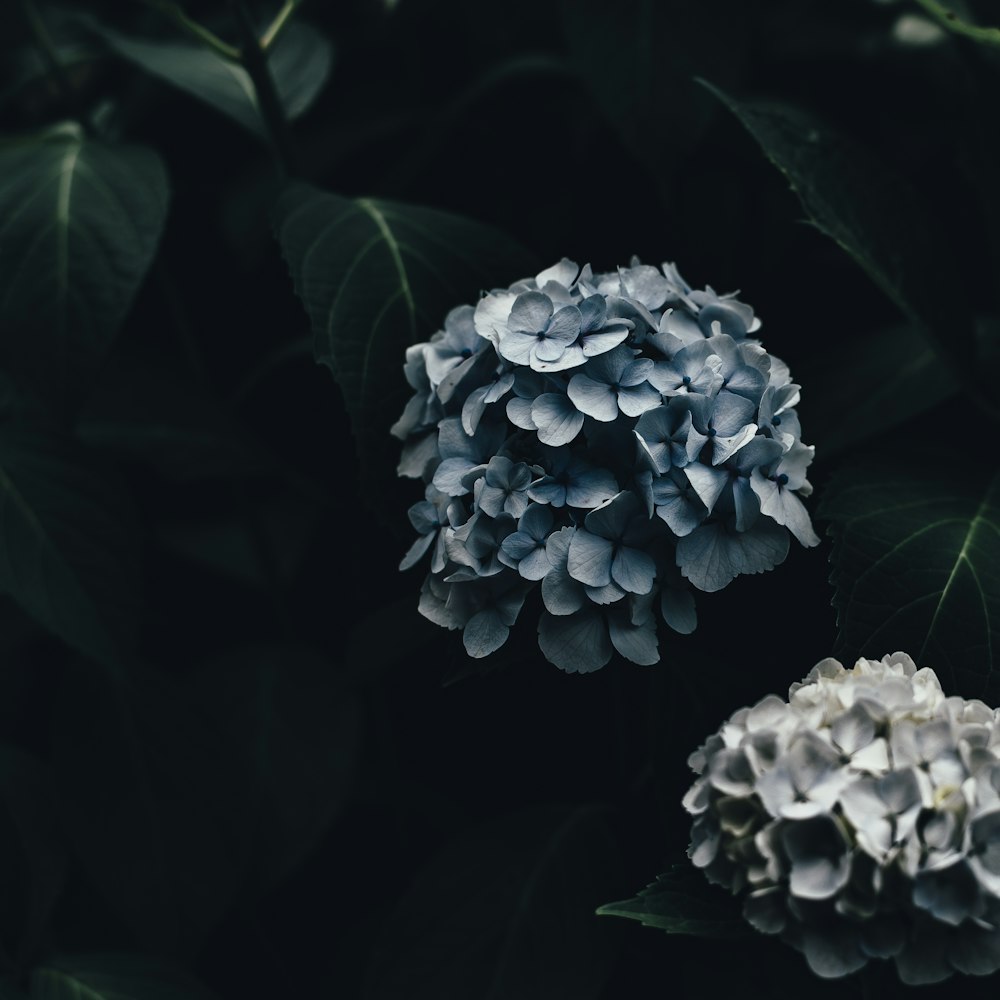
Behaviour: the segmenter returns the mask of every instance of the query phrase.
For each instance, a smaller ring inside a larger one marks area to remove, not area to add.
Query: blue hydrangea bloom
[[[470,656],[487,656],[505,643],[531,589],[539,588],[544,609],[537,626],[539,646],[548,659],[569,673],[597,670],[617,653],[641,665],[659,660],[659,623],[683,635],[696,629],[695,593],[721,590],[739,575],[768,571],[785,559],[791,536],[806,547],[819,544],[803,500],[812,492],[806,475],[814,450],[802,442],[797,412],[800,391],[785,363],[767,352],[755,336],[761,325],[752,308],[730,295],[692,288],[670,262],[658,268],[638,262],[605,274],[564,259],[546,270],[452,310],[431,340],[408,348],[403,371],[414,394],[391,432],[403,442],[399,475],[424,481],[425,495],[409,512],[418,537],[401,561],[402,569],[430,560],[419,603],[421,613],[444,628],[461,629]]]

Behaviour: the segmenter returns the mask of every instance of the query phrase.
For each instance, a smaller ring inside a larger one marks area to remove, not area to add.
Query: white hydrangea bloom
[[[688,761],[699,777],[683,799],[694,818],[689,858],[713,881],[743,895],[745,918],[760,931],[778,935],[803,952],[812,970],[822,977],[841,977],[862,968],[871,958],[892,958],[904,983],[937,983],[956,971],[984,976],[1000,968],[1000,713],[979,701],[946,696],[933,669],[917,667],[906,653],[893,653],[877,661],[860,658],[851,670],[828,658],[790,688],[787,701],[773,695],[735,713]]]

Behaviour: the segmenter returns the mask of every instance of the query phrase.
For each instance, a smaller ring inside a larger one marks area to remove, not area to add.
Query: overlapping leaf
[[[35,387],[59,388],[73,386],[92,372],[117,331],[154,256],[166,216],[169,189],[165,169],[156,151],[142,146],[114,146],[85,136],[77,125],[66,124],[37,135],[0,142],[0,359]]]
[[[255,87],[247,71],[240,65],[203,46],[179,41],[164,42],[130,37],[88,21],[90,28],[120,57],[209,105],[260,138],[267,139],[267,131],[260,113]],[[297,118],[309,108],[328,79],[333,63],[333,47],[321,33],[300,20],[286,26],[268,54],[268,64],[279,99],[289,120]]]
[[[507,236],[490,227],[453,214],[390,201],[344,198],[298,182],[285,189],[274,211],[275,230],[298,293],[311,319],[316,360],[328,366],[342,389],[363,462],[369,467],[380,460],[396,464],[388,429],[401,413],[407,390],[402,374],[406,346],[429,336],[442,326],[446,314],[452,307],[476,300],[480,292],[533,272],[535,263],[527,252]]]
[[[928,464],[924,468],[856,467],[842,471],[829,485],[817,516],[832,522],[829,531],[834,540],[831,577],[840,633],[836,654],[849,661],[860,655],[876,658],[899,649],[908,652],[920,666],[934,667],[950,693],[982,698],[994,705],[1000,699],[1000,474],[978,479]]]
[[[714,87],[706,85],[736,116],[787,179],[813,224],[839,244],[865,271],[942,356],[948,356],[957,364],[970,361],[974,353],[972,318],[953,255],[939,253],[924,204],[910,184],[868,150],[797,109],[777,104],[736,100]]]

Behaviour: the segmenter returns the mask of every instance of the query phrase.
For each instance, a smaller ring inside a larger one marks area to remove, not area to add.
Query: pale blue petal
[[[466,625],[463,634],[463,640],[467,653],[473,658],[482,658],[496,651],[505,643],[509,635],[509,627],[502,621],[500,612],[492,607],[476,613]]]
[[[539,273],[535,278],[536,282],[540,287],[551,281],[556,282],[566,288],[570,288],[576,280],[580,270],[576,263],[564,257],[557,263]]]
[[[770,521],[760,520],[751,530],[743,533],[732,533],[719,524],[705,524],[677,542],[677,561],[683,575],[698,589],[708,592],[720,591],[739,575],[764,572],[781,563],[787,555],[789,543],[787,532]]]
[[[662,396],[653,386],[646,382],[639,385],[621,388],[618,393],[618,405],[622,412],[631,417],[637,417],[645,412],[661,405],[662,401]]]
[[[712,465],[719,465],[726,461],[748,444],[755,438],[758,429],[756,424],[751,423],[744,427],[735,434],[727,437],[717,436],[712,438]]]
[[[608,628],[611,641],[618,652],[632,662],[642,665],[651,665],[659,661],[658,640],[655,623],[651,621],[641,625],[635,625],[623,620],[616,614],[610,614],[608,622]]]
[[[620,546],[612,559],[611,568],[612,579],[628,592],[635,594],[647,594],[652,588],[656,573],[656,565],[654,560],[649,554],[627,546]]]
[[[476,307],[474,315],[474,324],[477,333],[482,337],[498,344],[502,334],[506,333],[508,328],[508,322],[512,306],[517,296],[513,292],[503,291],[488,295],[479,301]]]
[[[427,552],[431,545],[436,539],[436,533],[432,532],[418,537],[413,543],[399,564],[399,568],[401,571],[409,569],[418,562],[423,555]]]
[[[811,547],[820,544],[820,539],[813,529],[808,512],[800,499],[792,490],[780,487],[778,483],[765,476],[758,470],[754,470],[751,479],[751,486],[760,500],[760,511],[778,523],[787,527],[802,545]]]
[[[585,673],[600,669],[611,659],[612,645],[605,625],[600,614],[585,610],[566,617],[556,617],[546,613],[542,613],[538,627],[539,645],[548,660],[565,671]]]
[[[542,443],[555,447],[567,444],[574,440],[583,426],[584,416],[572,403],[568,398],[560,393],[545,393],[537,398],[532,405],[531,414],[532,420],[536,425],[539,439]]]
[[[730,479],[728,470],[716,468],[699,463],[693,463],[686,466],[683,472],[710,514]]]
[[[577,409],[582,413],[604,422],[614,421],[619,413],[617,394],[608,383],[596,381],[583,373],[578,373],[571,378],[567,390],[568,395]]]
[[[507,401],[506,410],[507,415],[512,424],[521,429],[535,431],[537,427],[532,418],[531,413],[534,400],[520,397],[513,397]]]
[[[626,596],[626,591],[621,588],[616,582],[612,581],[603,587],[597,587],[585,586],[585,592],[587,597],[592,603],[603,606],[613,604],[619,601]]]
[[[690,590],[669,586],[665,586],[661,594],[661,613],[666,624],[675,631],[681,634],[690,634],[696,630],[697,618],[694,595]]]
[[[593,587],[602,587],[611,582],[611,565],[614,548],[613,543],[605,538],[580,528],[574,535],[569,548],[567,568],[571,576],[578,581]]]
[[[537,291],[527,291],[518,296],[515,300],[510,311],[508,327],[511,332],[518,331],[525,331],[533,334],[543,331],[553,312],[553,304],[547,296]]]
[[[587,332],[582,339],[582,352],[585,358],[593,358],[611,351],[626,340],[629,334],[629,328],[620,325],[616,325],[594,332]]]
[[[595,508],[614,497],[619,491],[617,480],[607,469],[592,469],[577,476],[566,489],[566,503],[570,506],[576,508]]]

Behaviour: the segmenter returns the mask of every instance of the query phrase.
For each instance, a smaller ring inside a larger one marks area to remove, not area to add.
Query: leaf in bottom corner
[[[600,806],[545,806],[497,819],[463,835],[434,859],[419,874],[386,923],[374,953],[366,997],[370,1000],[594,1000],[601,995],[617,955],[619,937],[593,915],[596,904],[620,882],[618,849]]]
[[[99,954],[56,957],[33,971],[30,978],[30,1000],[214,1000],[214,995],[194,978],[163,962],[132,955]]]

